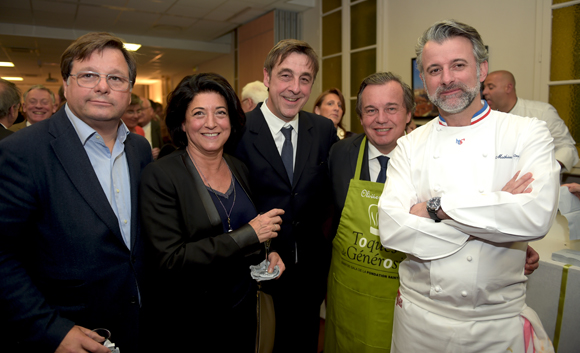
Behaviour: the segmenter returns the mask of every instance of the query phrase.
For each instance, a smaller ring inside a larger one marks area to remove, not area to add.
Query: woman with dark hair
[[[178,150],[145,168],[141,177],[140,202],[144,237],[148,252],[146,262],[150,266],[151,276],[143,295],[146,339],[151,352],[215,351],[254,352],[256,336],[256,283],[251,279],[249,266],[261,262],[264,258],[256,256],[264,246],[260,244],[276,236],[280,228],[282,210],[276,208],[258,216],[248,188],[248,171],[244,164],[226,153],[234,148],[245,122],[245,116],[235,92],[224,78],[216,74],[202,73],[185,77],[169,96],[166,123]],[[270,271],[277,264],[281,273],[285,266],[277,253],[269,253]]]
[[[342,125],[342,120],[344,116],[345,101],[341,91],[337,88],[332,88],[321,93],[316,100],[314,106],[314,113],[325,117],[332,120],[337,130],[337,134],[340,139],[351,136],[354,133],[345,131]]]

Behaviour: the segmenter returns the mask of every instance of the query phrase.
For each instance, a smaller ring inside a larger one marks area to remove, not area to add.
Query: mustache
[[[449,92],[454,90],[459,89],[464,92],[468,91],[467,90],[467,86],[465,84],[459,83],[455,83],[449,86],[439,86],[436,90],[436,94],[438,95]]]

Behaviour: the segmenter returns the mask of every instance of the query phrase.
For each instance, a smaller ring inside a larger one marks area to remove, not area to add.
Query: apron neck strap
[[[362,163],[364,158],[364,154],[366,146],[367,141],[367,137],[365,136],[362,141],[360,147],[358,156],[357,161],[355,173],[354,177],[356,180],[360,180],[362,167]]]

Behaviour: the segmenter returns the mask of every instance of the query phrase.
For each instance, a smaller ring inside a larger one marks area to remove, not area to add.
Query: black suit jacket
[[[2,125],[0,125],[0,140],[1,140],[13,133],[13,132],[7,129]]]
[[[365,134],[358,134],[342,140],[335,144],[330,151],[329,164],[329,169],[332,183],[333,209],[333,227],[331,233],[333,237],[336,233],[349,188],[350,181],[354,176],[360,147]],[[361,169],[361,180],[370,181],[368,157],[368,139],[364,151]]]
[[[336,132],[331,120],[311,113],[300,111],[293,181],[291,185],[281,158],[267,123],[260,109],[261,104],[252,111],[247,114],[247,121],[243,135],[237,147],[236,154],[247,166],[250,172],[250,186],[254,194],[254,202],[259,212],[266,212],[273,208],[284,208],[283,222],[277,238],[272,241],[272,246],[280,255],[288,268],[292,266],[295,257],[294,244],[296,243],[298,250],[298,262],[312,263],[313,267],[328,260],[326,254],[331,248],[323,235],[322,226],[330,204],[330,183],[327,164],[330,148],[338,139]]]
[[[354,176],[360,147],[365,134],[358,134],[342,140],[335,144],[330,151],[329,164],[329,169],[332,182],[332,187],[334,204],[339,215],[342,211],[346,198],[350,182]],[[364,153],[361,171],[361,179],[368,181],[370,180],[368,157],[368,140],[367,140]]]
[[[255,292],[251,292],[252,283],[247,255],[260,249],[259,239],[251,226],[247,224],[229,233],[224,233],[222,221],[209,193],[185,149],[180,149],[148,166],[143,173],[140,191],[143,232],[147,250],[147,262],[149,270],[147,290],[144,300],[149,352],[182,352],[193,347],[191,339],[211,340],[212,332],[223,334],[215,325],[215,321],[226,320],[231,317],[227,311],[248,294],[255,308]],[[247,168],[238,160],[228,155],[224,155],[230,169],[250,199],[247,177]],[[238,325],[249,325],[251,315]],[[253,264],[259,263],[264,258],[258,258]]]
[[[134,134],[128,135],[125,144],[131,184],[131,251],[124,243],[117,219],[103,191],[89,159],[73,126],[62,109],[50,118],[23,130],[0,143],[0,215],[0,322],[9,327],[10,339],[21,341],[17,351],[53,352],[75,323],[90,329],[104,327],[111,331],[114,342],[125,352],[137,352],[139,307],[137,283],[142,280],[142,245],[138,215],[137,194],[141,171],[151,160],[150,146],[144,138]]]

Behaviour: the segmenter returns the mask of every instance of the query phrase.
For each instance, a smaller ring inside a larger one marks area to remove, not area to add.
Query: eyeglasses
[[[102,77],[104,76],[108,85],[112,90],[117,91],[125,92],[130,90],[132,81],[131,81],[126,77],[121,76],[112,74],[104,74],[88,71],[83,71],[76,74],[71,74],[68,76],[76,77],[77,83],[80,87],[89,88],[93,88],[97,86],[100,82]]]

